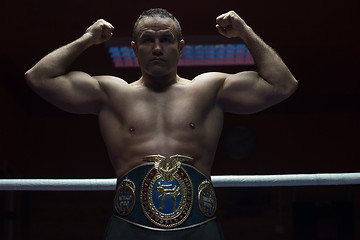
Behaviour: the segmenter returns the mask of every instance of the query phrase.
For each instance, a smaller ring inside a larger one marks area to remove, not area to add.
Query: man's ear
[[[182,55],[183,49],[185,45],[185,41],[182,39],[179,43],[179,47],[180,57]]]
[[[137,57],[137,47],[135,42],[133,41],[131,41],[131,46],[133,50],[136,57]]]

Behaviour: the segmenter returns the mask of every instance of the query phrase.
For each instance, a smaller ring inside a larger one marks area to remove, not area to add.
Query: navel
[[[190,129],[195,129],[195,124],[191,122],[190,124],[189,122],[189,126],[192,128]]]
[[[135,128],[134,127],[130,127],[129,130],[130,133],[134,133],[135,132]]]

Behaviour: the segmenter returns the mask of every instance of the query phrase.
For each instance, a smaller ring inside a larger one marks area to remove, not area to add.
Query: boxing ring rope
[[[321,173],[319,174],[293,174],[271,175],[220,175],[211,177],[214,187],[273,187],[296,186],[312,186],[335,185],[347,185],[360,184],[360,173]],[[115,190],[116,184],[116,178],[111,178],[109,179],[0,179],[0,191],[102,191]]]

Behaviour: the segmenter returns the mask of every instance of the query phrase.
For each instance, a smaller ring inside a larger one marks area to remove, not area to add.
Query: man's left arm
[[[282,60],[274,50],[270,47],[248,26],[242,18],[233,11],[221,15],[216,19],[218,32],[228,38],[236,37],[240,37],[245,43],[253,57],[257,68],[256,72],[252,71],[242,72],[235,74],[224,75],[224,80],[223,85],[218,95],[220,104],[225,111],[240,114],[254,113],[260,111],[280,102],[290,96],[296,89],[298,84],[296,80]]]

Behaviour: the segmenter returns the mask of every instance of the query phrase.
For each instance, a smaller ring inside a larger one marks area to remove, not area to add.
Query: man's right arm
[[[77,113],[92,113],[97,114],[101,105],[105,100],[106,96],[102,90],[99,82],[96,77],[92,77],[84,72],[67,72],[68,68],[79,55],[88,48],[93,45],[99,44],[109,40],[112,35],[113,27],[111,24],[103,20],[99,20],[88,28],[85,33],[78,39],[50,53],[43,58],[33,67],[25,73],[26,80],[32,89],[49,102],[66,111]]]

